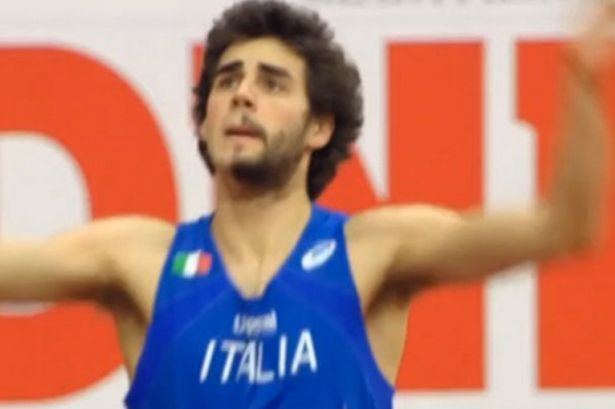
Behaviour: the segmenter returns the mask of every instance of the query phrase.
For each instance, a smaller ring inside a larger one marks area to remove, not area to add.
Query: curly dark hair
[[[357,138],[363,122],[363,103],[360,76],[356,65],[348,60],[340,46],[334,40],[333,32],[317,13],[276,0],[248,0],[229,7],[214,24],[206,39],[206,52],[199,82],[193,90],[197,98],[192,112],[197,126],[205,119],[207,102],[213,83],[215,72],[222,55],[228,47],[239,41],[270,36],[278,38],[304,58],[307,69],[307,92],[312,116],[333,115],[335,125],[331,140],[326,146],[312,153],[308,174],[308,194],[311,200],[315,200],[336,175],[339,164],[350,156],[351,145]],[[199,150],[210,171],[215,172],[207,150],[206,143],[199,138]]]

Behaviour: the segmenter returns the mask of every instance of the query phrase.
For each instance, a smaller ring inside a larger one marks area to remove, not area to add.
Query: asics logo
[[[321,266],[325,263],[331,258],[335,251],[338,243],[334,240],[330,239],[328,240],[323,240],[319,241],[309,250],[305,253],[301,261],[302,267],[304,270],[309,271]]]

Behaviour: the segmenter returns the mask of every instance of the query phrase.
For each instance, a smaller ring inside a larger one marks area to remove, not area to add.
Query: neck
[[[220,175],[216,178],[217,186],[216,211],[212,227],[218,243],[226,255],[236,260],[252,260],[259,262],[278,252],[286,253],[291,250],[308,220],[311,212],[311,204],[305,189],[305,180],[302,184],[293,180],[281,189],[269,191],[261,191],[243,186],[239,186],[235,181],[223,180],[224,176]]]

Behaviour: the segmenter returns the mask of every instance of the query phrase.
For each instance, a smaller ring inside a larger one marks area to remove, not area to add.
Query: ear
[[[208,138],[206,138],[207,132],[206,134],[205,120],[203,120],[198,126],[197,132],[198,130],[198,136],[200,140],[204,141]]]
[[[316,116],[311,119],[306,140],[307,146],[313,150],[317,150],[327,145],[331,139],[335,128],[335,120],[332,114],[328,114],[324,115]]]

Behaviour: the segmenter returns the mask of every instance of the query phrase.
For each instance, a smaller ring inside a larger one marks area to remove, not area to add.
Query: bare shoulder
[[[146,216],[136,215],[128,215],[108,218],[94,221],[90,226],[91,233],[99,239],[104,241],[112,247],[128,250],[132,246],[142,247],[145,246],[159,246],[168,247],[173,238],[175,231],[175,226],[164,220]]]
[[[142,317],[149,317],[162,268],[175,234],[176,229],[174,225],[164,220],[138,215],[130,215],[97,220],[90,224],[88,228],[97,242],[105,248],[107,260],[111,263],[119,296],[112,296],[105,302],[115,309],[122,306],[122,297],[127,297],[131,305],[136,307]]]
[[[76,228],[53,235],[45,243],[45,247],[49,253],[68,260],[75,258],[98,260],[101,265],[108,264],[113,261],[119,255],[131,251],[136,248],[153,247],[166,247],[172,239],[174,232],[173,226],[165,221],[144,216],[131,215],[98,219]]]
[[[165,256],[172,242],[175,232],[175,226],[167,221],[150,217],[138,215],[129,215],[96,220],[88,228],[90,233],[96,242],[105,249],[106,255],[118,268],[120,272],[134,269],[134,264],[140,260],[144,261],[152,257],[158,259]]]
[[[107,298],[121,294],[126,294],[129,287],[134,285],[142,271],[147,271],[151,274],[160,267],[172,239],[174,229],[166,222],[139,216],[130,216],[101,219],[67,231],[55,234],[45,240],[33,240],[13,238],[4,240],[0,248],[0,299],[13,300],[50,301],[84,299],[100,302]]]
[[[164,220],[146,216],[138,215],[129,215],[125,216],[119,216],[95,220],[83,230],[98,239],[107,240],[112,244],[120,245],[117,239],[149,243],[165,242],[171,239],[175,230],[172,224]]]
[[[411,232],[426,233],[440,228],[458,224],[464,220],[460,213],[447,208],[424,204],[414,204],[412,205],[396,205],[377,207],[360,213],[352,217],[347,224],[346,231],[349,241],[369,241],[380,240],[393,237],[399,234],[406,234]]]
[[[394,271],[402,253],[404,258],[412,258],[415,242],[417,246],[426,236],[437,234],[448,229],[452,226],[461,222],[462,217],[459,213],[445,208],[422,204],[394,206],[394,205],[374,208],[354,215],[348,222],[345,228],[349,257],[355,281],[360,293],[364,307],[369,304],[386,285],[394,281]],[[415,284],[420,287],[424,283],[419,283],[417,275],[417,283],[405,282],[411,287]]]

